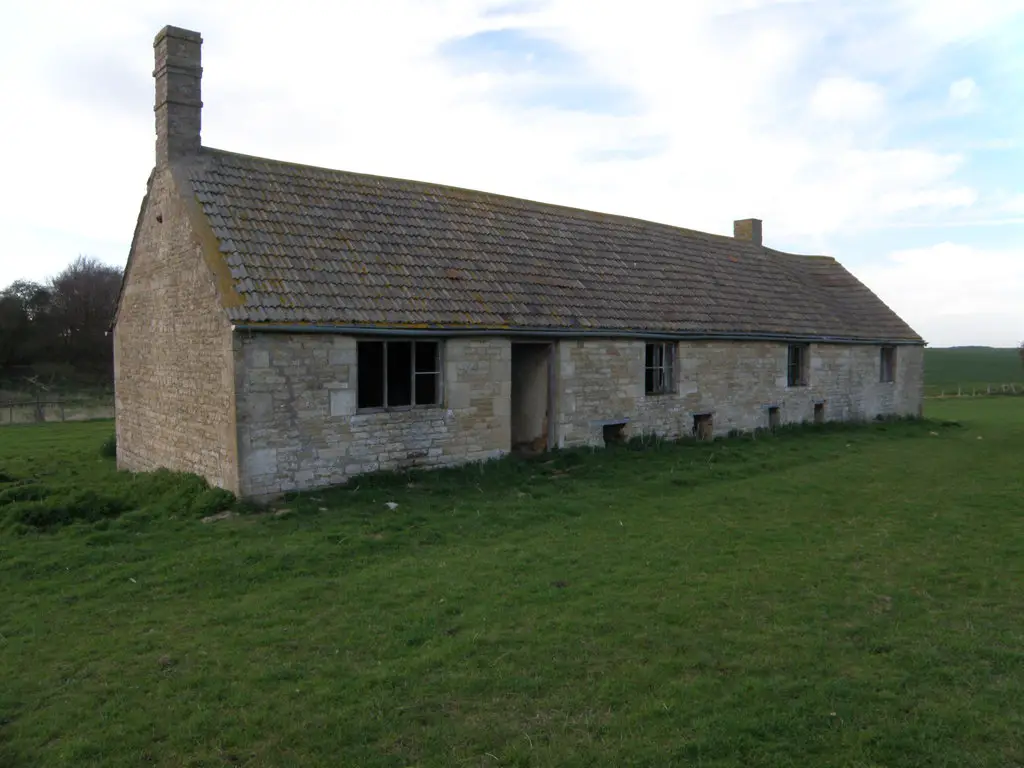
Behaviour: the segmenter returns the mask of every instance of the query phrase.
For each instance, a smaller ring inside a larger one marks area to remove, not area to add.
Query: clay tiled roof
[[[659,332],[686,335],[775,335],[920,342],[916,333],[832,258],[787,255],[739,240],[634,219],[578,210],[438,185],[309,167],[204,148],[186,172],[193,192],[214,233],[240,301],[226,310],[235,323],[511,328]]]

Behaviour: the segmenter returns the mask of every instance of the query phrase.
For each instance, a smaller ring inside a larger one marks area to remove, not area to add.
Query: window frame
[[[786,365],[787,383],[787,388],[808,387],[809,383],[810,344],[804,343],[794,343],[787,346],[787,361]],[[797,351],[798,362],[794,366],[794,351]],[[798,371],[798,377],[794,381],[793,372],[795,367]]]
[[[677,351],[678,343],[674,341],[646,341],[644,348],[644,390],[645,396],[656,396],[672,394],[676,392],[676,379]],[[663,384],[661,388],[655,387],[648,391],[647,383],[649,371],[660,372]],[[648,365],[648,348],[660,349],[662,357],[661,364]],[[668,358],[667,363],[665,359],[666,353]]]
[[[431,337],[410,339],[397,337],[391,338],[361,337],[356,339],[357,346],[356,361],[356,414],[409,411],[419,409],[436,409],[444,407],[445,390],[444,385],[444,339]],[[365,343],[379,343],[383,345],[383,368],[382,373],[383,405],[363,407],[359,406],[360,398],[359,373],[359,345]],[[388,405],[388,343],[410,343],[410,398],[412,402],[407,405]],[[416,402],[416,390],[417,376],[436,375],[436,402],[420,404]],[[434,359],[434,371],[416,371],[417,344],[436,344]]]
[[[897,372],[897,347],[894,345],[882,345],[880,348],[879,365],[879,382],[884,384],[895,383]],[[889,358],[887,366],[887,357]]]

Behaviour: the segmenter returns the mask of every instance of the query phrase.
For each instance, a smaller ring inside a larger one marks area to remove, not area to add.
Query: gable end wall
[[[141,218],[123,288],[114,333],[116,431],[118,467],[136,472],[161,468],[198,473],[216,486],[238,491],[232,332],[219,299],[215,283],[170,169],[155,172]]]

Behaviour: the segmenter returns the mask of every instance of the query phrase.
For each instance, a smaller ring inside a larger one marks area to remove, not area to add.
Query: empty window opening
[[[787,375],[787,382],[789,387],[806,386],[808,382],[808,370],[809,346],[805,344],[795,344],[788,347]]]
[[[894,382],[896,369],[896,347],[892,346],[884,346],[881,348],[880,361],[880,381],[884,383]]]
[[[440,400],[440,366],[439,343],[435,341],[360,341],[357,345],[357,396],[359,409],[408,407],[414,405],[437,405]]]
[[[695,437],[699,440],[711,440],[713,437],[713,418],[712,414],[698,414],[693,417],[694,423],[693,432]]]
[[[659,342],[655,343],[647,343],[645,353],[645,394],[665,394],[673,391],[675,352],[675,344],[671,342]]]
[[[418,405],[438,404],[440,400],[440,363],[439,344],[435,342],[416,342],[414,349],[413,389],[414,393],[414,403]]]
[[[824,403],[814,403],[813,420],[815,424],[822,424],[825,420],[825,407]]]
[[[606,446],[618,443],[625,442],[626,436],[625,429],[626,423],[617,423],[615,424],[607,424],[603,426],[603,438]]]
[[[769,428],[774,430],[781,426],[781,412],[779,406],[772,406],[768,408],[768,414]]]

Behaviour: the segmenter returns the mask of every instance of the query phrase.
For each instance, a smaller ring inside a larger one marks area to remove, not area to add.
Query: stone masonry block
[[[329,392],[330,404],[330,416],[349,416],[355,413],[357,409],[357,405],[356,392],[348,389],[334,389]]]

